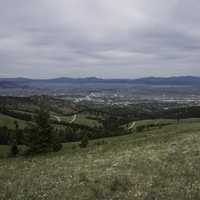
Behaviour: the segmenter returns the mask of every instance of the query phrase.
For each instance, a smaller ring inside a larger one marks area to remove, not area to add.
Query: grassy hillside
[[[15,126],[14,121],[18,121],[19,126],[20,128],[24,128],[26,126],[26,122],[22,120],[16,119],[18,118],[11,117],[7,115],[1,114],[0,112],[0,126],[6,126],[11,129],[15,128]]]
[[[92,141],[87,149],[80,149],[77,143],[64,144],[64,148],[61,152],[32,158],[27,158],[19,157],[15,159],[4,158],[0,159],[0,199],[22,200],[33,199],[48,199],[91,200],[97,199],[102,200],[114,199],[117,200],[152,200],[157,199],[162,200],[171,199],[181,200],[196,199],[200,199],[200,173],[199,169],[200,163],[200,124],[199,120],[185,120],[177,124],[173,124],[162,128],[124,136],[101,140]],[[1,156],[7,152],[7,146],[0,146]]]
[[[74,120],[73,119],[74,117],[74,115],[70,116],[59,116],[61,120],[61,121],[66,122],[71,122],[73,120],[73,122],[79,124],[91,126],[91,127],[98,126],[99,124],[96,120],[92,120],[87,117],[91,116],[93,115],[88,115],[84,113],[78,113],[80,114],[76,114],[76,116]]]
[[[100,124],[95,120],[89,119],[89,115],[83,114],[77,114],[74,120],[73,120],[74,116],[75,115],[69,116],[59,115],[56,113],[51,113],[51,118],[52,120],[56,120],[59,119],[60,121],[69,123],[73,121],[73,123],[76,123],[82,125],[87,125],[92,127],[97,126]],[[8,116],[10,115],[2,114],[0,112],[0,126],[6,126],[11,129],[15,128],[14,123],[15,120],[18,121],[20,128],[24,128],[26,126],[26,122],[24,120],[20,120],[19,118]],[[15,110],[16,113],[19,112],[23,113],[21,111]],[[26,113],[28,113],[27,111]]]

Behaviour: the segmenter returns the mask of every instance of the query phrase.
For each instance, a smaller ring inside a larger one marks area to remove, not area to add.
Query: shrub
[[[94,144],[98,146],[106,144],[106,141],[104,140],[98,140],[100,141],[96,141]]]
[[[71,148],[73,149],[71,150],[75,150],[77,147],[74,143]]]
[[[142,126],[137,126],[136,129],[137,132],[142,132],[144,130],[145,126],[141,125]]]
[[[128,190],[131,186],[132,184],[129,178],[128,177],[128,176],[123,175],[119,175],[115,177],[114,178],[111,182],[110,186],[110,190],[114,192],[119,191],[117,192],[121,191],[125,192],[128,191]]]
[[[88,135],[89,134],[85,133],[82,138],[81,140],[80,147],[82,148],[86,148],[88,146],[89,140]]]
[[[62,147],[62,143],[55,143],[53,146],[53,151],[56,152],[57,152],[61,150],[63,146]]]
[[[8,145],[10,140],[10,138],[9,129],[5,126],[1,127],[0,128],[0,145],[3,144],[4,145]]]
[[[12,143],[14,144],[11,144],[10,149],[10,156],[12,157],[16,157],[19,152],[18,147],[16,143]]]

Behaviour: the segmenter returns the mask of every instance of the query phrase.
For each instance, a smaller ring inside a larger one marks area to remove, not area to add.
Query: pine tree
[[[50,123],[50,117],[49,110],[47,106],[44,102],[41,102],[39,108],[35,117],[34,120],[35,123],[31,125],[28,131],[27,139],[27,143],[28,149],[27,153],[30,154],[45,153],[53,151],[55,147],[55,145],[57,145],[59,144],[55,143],[54,137],[55,139],[54,133],[55,135],[54,130]]]
[[[10,151],[10,156],[12,157],[16,157],[19,152],[17,144],[14,142],[12,144],[11,142]]]
[[[89,138],[87,133],[85,133],[82,138],[81,140],[80,147],[82,148],[86,148],[87,147],[89,142]]]
[[[19,126],[17,121],[14,121],[15,127],[15,129],[12,133],[10,143],[10,156],[15,157],[16,157],[19,152],[19,150],[17,144],[17,134],[19,130]]]

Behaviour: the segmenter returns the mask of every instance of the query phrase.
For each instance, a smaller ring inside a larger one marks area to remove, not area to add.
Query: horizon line
[[[199,76],[197,75],[174,75],[170,76],[144,76],[132,78],[130,78],[126,77],[128,78],[123,77],[125,78],[121,78],[115,77],[109,78],[94,76],[75,77],[69,76],[60,76],[44,78],[29,77],[23,76],[15,76],[1,77],[0,75],[0,79],[21,79],[38,80],[43,80],[58,79],[62,79],[66,78],[73,79],[95,79],[110,80],[108,79],[117,80],[132,80],[148,78],[178,78],[182,77],[189,78],[187,77],[194,78],[200,78],[200,74]]]

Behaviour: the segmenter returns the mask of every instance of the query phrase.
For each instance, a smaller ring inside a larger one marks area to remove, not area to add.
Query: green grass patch
[[[54,200],[58,199],[83,200],[105,200],[109,199],[138,200],[149,200],[157,199],[161,200],[172,199],[181,200],[196,199],[200,199],[200,175],[199,171],[200,161],[200,122],[181,121],[179,124],[173,124],[159,129],[136,133],[130,135],[104,139],[91,141],[87,149],[80,149],[77,143],[64,144],[63,150],[59,152],[30,158],[19,157],[13,159],[9,158],[0,160],[0,199],[18,199],[22,200],[31,199],[47,199]],[[9,147],[1,146],[0,151],[6,152]]]
[[[6,126],[10,129],[16,128],[15,127],[14,121],[18,121],[19,127],[20,128],[24,128],[26,126],[26,122],[22,120],[17,119],[9,116],[8,115],[0,114],[0,126]]]
[[[89,115],[82,113],[84,114],[80,113],[82,114],[77,114],[76,119],[75,118],[74,123],[80,124],[81,125],[85,125],[90,126],[92,127],[97,126],[100,124],[95,120],[93,120],[88,118],[89,116]],[[71,122],[74,116],[59,116],[62,121],[67,122]]]

